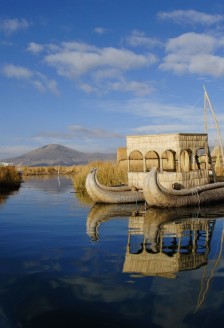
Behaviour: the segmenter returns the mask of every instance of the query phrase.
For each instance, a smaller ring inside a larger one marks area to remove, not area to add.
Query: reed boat
[[[143,215],[146,211],[145,204],[141,203],[137,204],[132,203],[126,204],[105,204],[95,203],[90,210],[90,211],[87,217],[86,224],[86,229],[87,233],[93,242],[94,241],[98,241],[99,239],[99,228],[100,224],[108,221],[114,218],[115,217],[124,218],[131,217],[139,215]]]
[[[224,200],[224,182],[210,183],[196,187],[187,189],[176,190],[168,189],[162,186],[158,178],[158,172],[157,168],[152,168],[148,174],[144,181],[143,187],[143,191],[145,200],[149,206],[162,207],[166,208],[173,207],[196,206],[219,203]]]
[[[97,177],[97,173],[98,169],[94,167],[88,174],[86,178],[86,182],[85,184],[87,192],[93,201],[97,203],[105,203],[109,204],[124,203],[133,203],[144,202],[145,200],[144,196],[143,191],[136,188],[132,188],[126,185],[118,186],[107,186],[103,185],[98,181]]]

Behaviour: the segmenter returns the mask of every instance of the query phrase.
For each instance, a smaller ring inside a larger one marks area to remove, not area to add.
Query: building
[[[171,134],[146,135],[136,136],[126,136],[126,158],[128,170],[128,185],[143,189],[143,182],[146,176],[152,167],[156,167],[159,172],[159,181],[165,188],[174,189],[189,188],[206,184],[210,182],[209,173],[209,158],[208,135],[204,133],[203,134],[183,133],[175,133]],[[124,150],[122,150],[123,158],[124,156]]]

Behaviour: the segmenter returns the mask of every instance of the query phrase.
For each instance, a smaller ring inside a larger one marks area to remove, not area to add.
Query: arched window
[[[166,150],[162,155],[162,165],[163,171],[175,172],[176,170],[175,158],[176,153],[174,151],[170,150]]]
[[[142,172],[144,171],[143,160],[143,156],[141,152],[136,150],[137,151],[132,151],[129,156],[129,172]]]
[[[192,152],[190,150],[186,150],[186,149],[182,151],[180,157],[180,166],[181,172],[189,172],[192,168],[191,157],[192,159]]]
[[[206,152],[204,148],[199,148],[198,150],[197,148],[195,159],[195,169],[206,169],[207,157],[207,156]]]
[[[146,167],[146,171],[150,171],[152,169],[150,168],[157,167],[155,168],[159,169],[159,155],[154,151],[150,151],[146,153],[145,158]]]

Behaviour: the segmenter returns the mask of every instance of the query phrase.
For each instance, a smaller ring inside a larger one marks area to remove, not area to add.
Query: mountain
[[[85,164],[91,161],[98,160],[103,160],[101,161],[110,160],[116,160],[116,154],[114,153],[107,154],[103,153],[85,153],[77,151],[71,148],[56,144],[51,144],[36,149],[32,151],[28,152],[23,155],[17,157],[4,159],[0,160],[3,162],[8,162],[13,163],[20,166],[56,166],[54,165],[68,166],[81,164]]]

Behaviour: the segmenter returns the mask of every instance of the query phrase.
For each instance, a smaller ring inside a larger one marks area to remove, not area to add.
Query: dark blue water
[[[61,177],[33,178],[25,181],[19,191],[6,195],[0,195],[0,328],[10,328],[81,327],[85,324],[94,327],[176,327],[180,328],[222,326],[224,318],[224,269],[222,237],[223,229],[224,205],[207,208],[199,208],[185,211],[177,210],[172,211],[145,210],[144,205],[101,206],[83,202],[75,192],[70,178]]]

